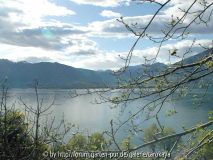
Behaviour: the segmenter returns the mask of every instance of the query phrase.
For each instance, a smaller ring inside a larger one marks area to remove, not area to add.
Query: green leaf
[[[209,111],[208,114],[212,115],[213,113],[213,111]]]

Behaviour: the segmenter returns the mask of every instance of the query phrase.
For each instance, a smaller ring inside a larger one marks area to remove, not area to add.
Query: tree
[[[69,141],[66,147],[66,149],[70,150],[70,149],[74,150],[78,150],[93,151],[100,151],[104,149],[105,147],[105,143],[106,141],[103,135],[104,134],[102,134],[98,132],[91,134],[90,136],[89,134],[86,138],[85,134],[81,133],[83,134],[76,134],[78,135],[74,134],[74,135]]]
[[[194,88],[202,88],[204,93],[200,96],[194,95],[195,102],[193,104],[197,107],[201,107],[203,103],[207,103],[208,101],[206,94],[213,80],[212,78],[213,68],[213,54],[212,47],[199,44],[201,48],[207,52],[205,56],[186,63],[186,57],[193,53],[193,48],[196,42],[195,36],[191,44],[185,52],[181,51],[182,53],[175,47],[167,52],[167,56],[168,58],[167,65],[156,65],[162,46],[171,40],[182,41],[186,39],[190,39],[194,35],[188,36],[190,35],[189,31],[191,26],[199,27],[197,26],[211,25],[210,21],[212,13],[212,8],[213,4],[211,0],[190,0],[183,8],[179,8],[180,12],[178,16],[171,12],[171,18],[164,23],[165,27],[161,28],[161,32],[159,35],[148,33],[151,26],[158,17],[161,11],[173,2],[178,2],[175,0],[146,0],[137,0],[138,4],[151,3],[160,6],[151,18],[150,16],[150,21],[145,24],[140,24],[140,22],[132,23],[125,22],[125,18],[121,17],[117,21],[121,23],[136,37],[136,41],[130,50],[127,56],[119,57],[124,60],[124,67],[111,73],[117,78],[117,86],[109,86],[105,84],[105,89],[87,89],[87,93],[81,94],[71,90],[70,95],[71,98],[82,95],[95,93],[99,95],[100,99],[93,102],[97,104],[104,103],[112,103],[111,108],[120,108],[120,112],[116,120],[110,120],[111,130],[105,133],[109,136],[117,148],[117,149],[121,151],[116,138],[116,133],[125,126],[125,131],[127,131],[131,137],[137,138],[142,143],[133,148],[128,148],[126,151],[130,152],[135,151],[150,145],[154,146],[158,143],[163,142],[167,143],[171,139],[175,138],[177,139],[169,148],[171,148],[170,153],[175,155],[182,155],[178,158],[186,158],[190,156],[195,156],[195,152],[198,148],[195,145],[192,149],[188,142],[195,138],[197,132],[200,132],[200,129],[209,127],[213,122],[213,116],[208,117],[210,120],[204,124],[198,124],[197,126],[189,128],[183,128],[183,132],[175,133],[166,131],[159,119],[159,112],[164,108],[164,104],[168,102],[172,103],[174,107],[166,112],[167,117],[178,113],[175,108],[176,102],[188,97],[187,96],[192,92]],[[134,55],[134,50],[140,40],[146,38],[158,45],[156,48],[156,53],[151,57],[147,57],[144,54],[144,61],[142,64],[142,71],[136,76],[132,76],[129,66],[133,55]],[[155,119],[160,133],[167,132],[169,135],[154,139],[148,142],[144,141],[144,137],[140,136],[143,131],[140,127],[147,121],[150,121],[151,119]],[[178,153],[173,151],[181,137],[186,135],[191,135],[188,141],[182,144]],[[127,112],[130,103],[141,100],[145,100],[149,102],[137,106],[137,110],[133,112],[131,109]],[[175,56],[179,61],[175,63],[172,60]],[[109,93],[117,95],[109,97]],[[129,74],[129,78],[126,80],[126,74]]]
[[[22,123],[24,122],[25,115],[18,110],[14,110],[14,108],[12,108],[7,110],[7,114],[5,116],[7,117],[1,117],[1,141],[0,150],[1,150],[0,154],[0,158],[3,159],[6,157],[10,157],[10,152],[11,154],[11,155],[15,153],[17,158],[21,159],[22,158],[28,154],[29,154],[32,152],[33,148],[31,147],[33,143],[29,134],[28,133],[27,128],[29,124]],[[6,118],[6,122],[5,120]],[[6,131],[5,129],[6,127]]]
[[[2,85],[1,83],[0,98],[0,155],[0,159],[9,159],[13,160],[18,159],[18,160],[27,159],[34,159],[36,160],[44,158],[43,153],[48,151],[53,150],[60,144],[60,145],[64,144],[63,139],[67,132],[75,125],[67,124],[66,125],[64,117],[61,121],[58,126],[53,126],[54,122],[54,118],[51,120],[47,120],[41,123],[42,116],[47,115],[50,108],[54,105],[54,100],[51,105],[47,107],[43,106],[43,100],[44,99],[40,100],[38,92],[39,84],[36,77],[34,80],[33,88],[35,92],[35,97],[37,101],[37,107],[28,106],[27,102],[20,97],[18,98],[25,108],[22,110],[16,108],[15,103],[11,106],[8,106],[7,101],[12,96],[8,92],[9,84],[7,84],[7,77],[5,81]]]
[[[82,149],[80,150],[83,150],[87,149],[87,141],[86,136],[82,134],[77,134],[79,135],[74,135],[70,140],[67,146],[68,149],[78,150]]]
[[[134,146],[131,142],[130,138],[132,137],[128,136],[127,139],[126,139],[122,141],[122,146],[121,144],[120,148],[122,151],[128,150],[134,148]]]
[[[177,140],[177,138],[170,138],[172,139],[168,139],[164,141],[160,142],[159,147],[160,145],[160,149],[161,147],[164,151],[168,151],[168,152],[172,149],[173,145]],[[168,126],[164,128],[162,133],[161,136],[162,137],[163,137],[174,134],[177,132],[171,127]],[[180,140],[179,141],[180,143]]]
[[[205,160],[210,159],[212,159],[213,157],[212,151],[213,149],[213,143],[210,142],[213,140],[207,140],[210,139],[207,137],[211,137],[211,139],[212,139],[213,133],[212,135],[212,131],[208,129],[209,130],[205,130],[197,137],[198,138],[194,140],[193,146],[196,146],[197,143],[199,143],[198,147],[202,149],[200,149],[196,152],[195,153],[195,159]]]
[[[91,148],[91,149],[95,150],[99,150],[100,151],[104,149],[105,147],[105,143],[106,141],[102,133],[96,132],[97,133],[93,133],[90,137],[89,140],[89,144]]]
[[[151,128],[147,128],[144,133],[144,138],[145,142],[149,142],[154,140],[155,138],[154,134],[157,133],[158,133],[158,129],[156,123],[152,123],[150,127]],[[151,148],[154,153],[155,151],[156,144],[153,144],[148,147]]]
[[[173,128],[168,126],[164,128],[162,132],[158,132],[160,131],[160,128],[158,128],[156,123],[152,123],[150,127],[151,128],[147,128],[144,133],[144,138],[145,142],[149,142],[162,137],[167,137],[165,136],[171,135],[176,133],[174,129]],[[153,144],[149,146],[148,147],[152,149],[153,153],[154,152],[156,151],[156,147],[158,146],[158,150],[166,151],[169,152],[172,148],[173,144],[177,141],[177,138],[170,138],[172,139],[167,139],[164,141],[160,142],[156,144]]]
[[[71,123],[66,123],[65,118],[63,115],[61,122],[56,126],[54,126],[55,118],[51,118],[51,120],[47,120],[42,123],[41,124],[41,120],[42,116],[46,116],[52,112],[49,111],[54,104],[55,106],[55,97],[53,98],[53,102],[48,106],[43,106],[43,98],[40,99],[38,92],[39,88],[39,83],[37,79],[38,78],[34,78],[34,84],[29,87],[34,90],[35,94],[35,98],[37,103],[37,106],[33,107],[34,106],[28,106],[27,102],[22,99],[22,97],[19,97],[19,99],[24,107],[25,107],[25,112],[29,115],[26,119],[28,123],[31,123],[33,128],[30,128],[30,133],[32,134],[33,144],[33,148],[32,159],[36,159],[35,160],[44,158],[43,153],[46,151],[51,150],[47,148],[49,147],[53,150],[55,149],[55,145],[58,146],[58,144],[64,144],[63,140],[65,135],[69,132],[71,128],[75,126],[75,124],[71,125]]]

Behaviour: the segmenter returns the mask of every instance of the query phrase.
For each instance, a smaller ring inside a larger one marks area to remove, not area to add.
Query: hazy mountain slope
[[[116,85],[116,80],[115,76],[111,75],[112,71],[111,70],[101,71],[96,71],[85,69],[76,68],[69,66],[57,63],[44,62],[38,63],[33,63],[35,64],[24,62],[13,62],[4,59],[0,59],[0,82],[4,82],[6,76],[8,78],[8,82],[11,87],[25,88],[28,87],[28,84],[33,84],[33,78],[37,77],[42,86],[52,87],[67,88],[84,88],[84,84],[87,83],[89,87],[94,86],[98,87],[102,86],[102,82],[103,82],[109,85]],[[164,64],[160,63],[154,63],[156,64],[143,66],[139,65],[135,66],[129,66],[123,75],[125,79],[130,79],[130,71],[133,78],[144,73],[144,68],[148,69],[146,71],[154,74],[158,74],[158,72],[167,68],[168,66]],[[184,64],[192,63],[204,57],[209,55],[209,50],[185,59]],[[212,80],[213,76],[211,74],[207,78]],[[154,70],[155,68],[155,72],[149,72]],[[175,63],[177,64],[181,62]]]
[[[207,50],[193,56],[189,57],[184,60],[184,64],[188,64],[193,63],[202,59],[206,57],[206,56],[210,56],[208,55],[213,52],[212,49],[208,49],[210,50]]]
[[[72,87],[76,88],[81,87],[86,83],[90,85],[96,84],[100,85],[102,83],[103,79],[97,72],[90,70],[84,69],[80,69],[72,67],[57,63],[42,62],[33,64],[24,62],[13,63],[13,62],[6,60],[0,60],[0,80],[2,83],[7,75],[8,79],[8,83],[12,86],[10,87],[27,87],[27,84],[32,84],[32,79],[36,77],[37,77],[41,85],[45,85],[59,87]]]

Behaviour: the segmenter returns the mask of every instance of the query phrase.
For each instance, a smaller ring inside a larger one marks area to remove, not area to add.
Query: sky
[[[78,68],[82,68],[94,70],[118,69],[124,66],[124,61],[118,55],[125,57],[128,53],[135,42],[137,38],[132,32],[128,31],[124,25],[116,20],[121,17],[130,27],[132,22],[134,25],[137,21],[139,27],[143,27],[147,25],[155,12],[159,9],[159,5],[147,2],[142,4],[129,0],[0,0],[0,59],[7,59],[15,62],[24,61],[31,63],[46,62],[56,62]],[[157,61],[163,63],[168,63],[169,51],[177,48],[180,56],[184,54],[192,43],[193,40],[196,36],[196,43],[194,44],[193,51],[188,56],[194,55],[203,51],[199,44],[206,46],[211,45],[213,38],[213,21],[210,21],[207,27],[205,24],[197,25],[193,24],[186,30],[190,32],[189,37],[181,41],[171,39],[163,44],[158,55]],[[177,18],[183,14],[178,8],[186,8],[195,0],[172,0],[161,11],[156,17],[147,32],[150,36],[161,37],[162,35],[161,29],[167,29],[164,24],[169,24],[172,15]],[[130,65],[139,65],[144,63],[144,56],[151,58],[156,55],[158,44],[154,43],[147,38],[142,38],[137,44],[133,53]],[[190,11],[197,11],[202,7],[198,1]],[[183,25],[185,25],[193,19],[192,15],[186,17]],[[211,6],[206,12],[203,18],[207,19],[213,7]],[[172,62],[178,61],[178,57],[172,57]],[[155,0],[162,3],[167,0]],[[213,3],[213,0],[208,0],[209,3]]]

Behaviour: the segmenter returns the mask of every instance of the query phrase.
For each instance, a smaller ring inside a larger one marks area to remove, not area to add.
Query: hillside
[[[103,87],[102,81],[103,82],[108,85],[116,85],[116,78],[110,74],[113,71],[109,70],[101,71],[100,70],[96,71],[86,69],[76,68],[58,63],[43,62],[37,63],[28,63],[24,61],[18,62],[14,62],[4,59],[0,59],[0,82],[4,82],[6,76],[8,78],[8,82],[11,88],[25,88],[29,87],[28,85],[33,83],[33,78],[37,77],[41,85],[42,86],[46,86],[52,88],[54,87],[59,88],[84,88],[85,83],[90,87],[96,86],[97,87]],[[145,67],[147,72],[155,70],[154,74],[157,74],[159,70],[163,70],[169,66],[161,63],[154,63],[156,64],[143,66],[139,65],[135,66],[129,66],[123,75],[125,79],[130,79],[130,71],[132,77],[136,77],[139,75],[143,74]],[[188,64],[196,61],[210,54],[208,50],[199,54],[189,57],[184,60],[184,64]],[[213,79],[212,75],[208,75],[207,79]],[[177,62],[177,64],[181,62]]]
[[[89,86],[94,86],[94,84],[101,86],[101,84],[104,79],[95,71],[85,69],[81,69],[72,67],[57,63],[51,63],[47,62],[35,63],[34,64],[25,62],[18,62],[16,63],[3,59],[1,60],[0,61],[0,80],[2,83],[5,79],[5,77],[8,77],[8,83],[9,83],[11,87],[24,88],[28,87],[28,84],[32,84],[33,83],[32,79],[36,77],[37,77],[42,86],[54,87],[67,88],[79,88],[83,87],[86,82]],[[112,77],[108,83],[109,84],[113,83],[112,82],[113,78]]]
[[[208,49],[210,50],[207,50],[198,54],[195,55],[187,58],[184,60],[184,64],[188,64],[193,63],[206,57],[207,55],[208,57],[211,52],[212,54],[212,49]]]

